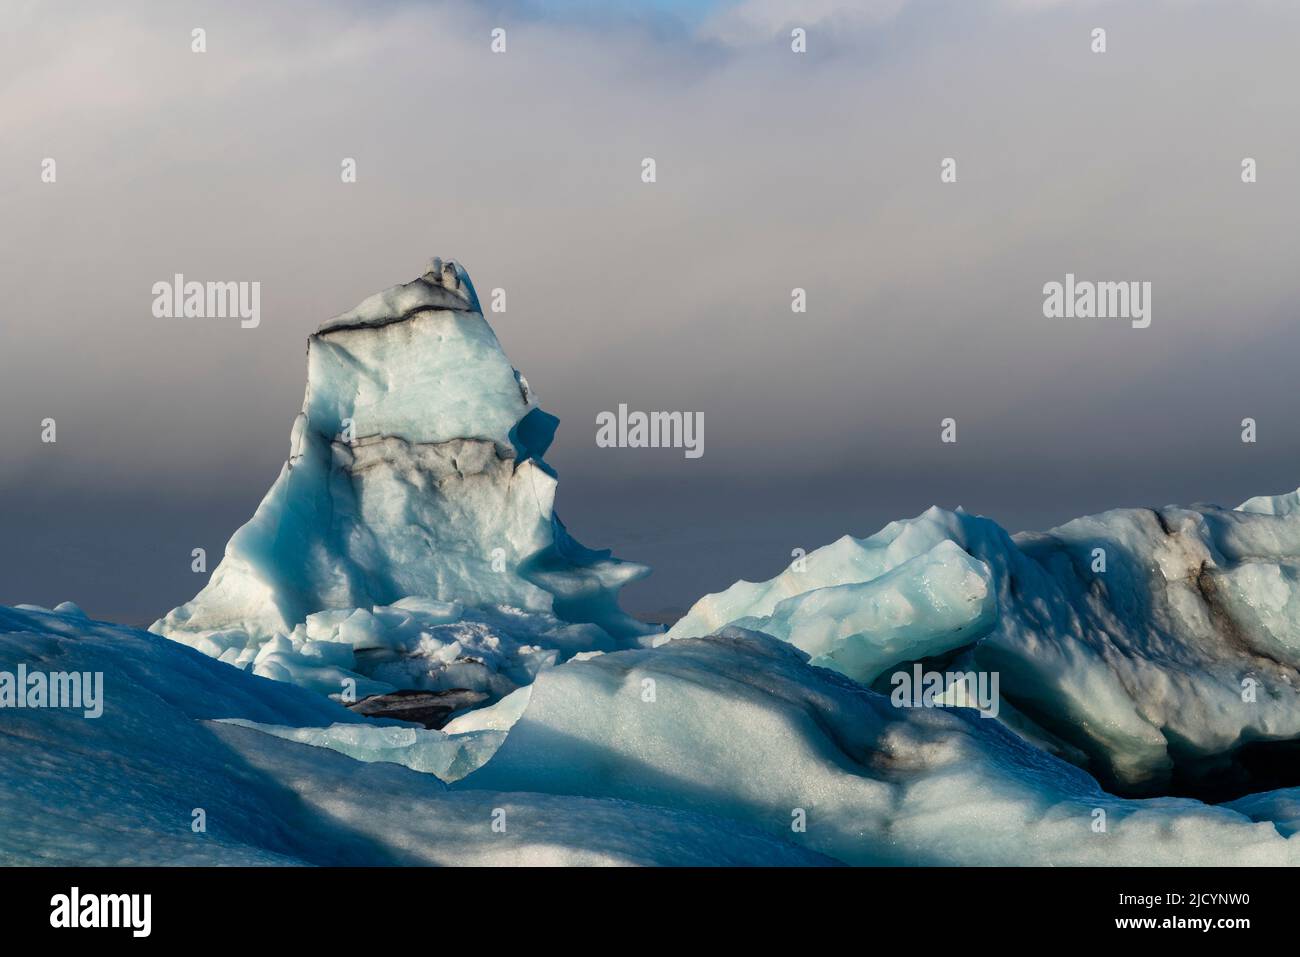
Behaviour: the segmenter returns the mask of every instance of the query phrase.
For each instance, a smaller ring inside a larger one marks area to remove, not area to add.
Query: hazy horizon
[[[629,611],[679,610],[740,578],[767,579],[804,550],[942,505],[987,514],[1009,530],[1040,529],[1110,507],[1240,501],[1300,487],[1300,421],[1289,415],[1299,300],[1291,257],[1300,135],[1289,122],[1300,9],[1260,0],[1235,4],[919,0],[618,4],[340,3],[6,6],[0,63],[1,282],[7,307],[0,373],[0,500],[7,531],[0,549],[0,603],[76,601],[94,616],[145,625],[197,592],[207,577],[190,572],[190,549],[204,546],[213,569],[230,533],[248,518],[282,466],[305,383],[305,336],[368,295],[416,276],[432,255],[461,261],[481,294],[505,287],[508,311],[487,315],[508,355],[561,424],[548,459],[561,475],[556,510],[579,540],[656,569],[624,593]],[[261,324],[155,318],[150,286],[177,273],[199,280],[261,282]],[[676,450],[597,448],[595,415],[619,406],[702,412],[706,454],[693,460]],[[1042,285],[1065,277],[1152,283],[1152,324],[1044,318]],[[808,53],[791,53],[791,27],[807,29]],[[938,441],[943,418],[957,418],[957,443]],[[808,312],[791,313],[791,288],[807,289]],[[488,49],[494,27],[508,30],[507,53]],[[1258,443],[1241,443],[1244,417],[1258,420]],[[1107,29],[1107,53],[1089,50],[1093,28]],[[57,420],[58,443],[39,441],[44,418]],[[957,182],[939,181],[944,157],[957,159]],[[1244,157],[1258,161],[1258,183],[1241,182]],[[640,181],[642,158],[657,160],[657,182]],[[191,53],[192,28],[206,29],[207,52]],[[340,182],[343,159],[357,160],[357,182]],[[57,182],[41,182],[43,159],[57,160]]]

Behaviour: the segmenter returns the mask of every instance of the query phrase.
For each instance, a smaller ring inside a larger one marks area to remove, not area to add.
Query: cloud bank
[[[509,311],[491,318],[507,352],[562,423],[552,458],[561,473],[559,510],[579,536],[657,566],[634,603],[680,606],[739,577],[769,577],[791,552],[937,504],[984,511],[1010,527],[1048,524],[1097,507],[1243,498],[1299,485],[1300,425],[1290,413],[1298,299],[1291,254],[1300,136],[1290,121],[1300,9],[1276,3],[749,2],[707,10],[446,4],[20,4],[6,8],[1,52],[0,285],[5,294],[0,490],[12,523],[0,551],[0,602],[77,600],[96,613],[145,621],[196,591],[189,548],[217,551],[277,473],[301,397],[305,335],[372,292],[414,276],[432,254],[462,260],[480,289],[506,288]],[[261,282],[261,325],[154,318],[150,286],[173,276]],[[701,412],[708,426],[708,454],[596,446],[596,415],[620,405]],[[1065,277],[1152,283],[1152,325],[1043,318],[1043,285]],[[791,25],[807,29],[807,54],[790,52]],[[942,418],[957,418],[958,443],[939,443]],[[1257,418],[1259,443],[1240,443],[1240,421]],[[39,442],[43,418],[58,420],[58,445]],[[1258,160],[1258,183],[1241,183],[1242,158]],[[507,29],[508,52],[490,53],[492,28]],[[807,289],[808,312],[791,313],[791,288]],[[1107,29],[1107,53],[1090,52],[1093,28]],[[356,158],[357,183],[339,181],[343,158]],[[192,28],[206,29],[207,53],[190,52]],[[640,181],[642,158],[656,159],[657,183]],[[956,159],[957,182],[939,182],[943,158]],[[57,183],[40,182],[45,157],[57,159]]]

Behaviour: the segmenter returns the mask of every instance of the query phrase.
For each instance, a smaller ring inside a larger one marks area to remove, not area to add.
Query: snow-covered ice
[[[362,695],[400,687],[471,687],[502,695],[530,680],[539,668],[577,652],[625,647],[657,631],[620,612],[616,592],[649,569],[584,547],[570,537],[553,509],[557,476],[544,460],[558,421],[542,411],[523,377],[511,366],[480,310],[472,284],[462,267],[435,258],[424,275],[371,297],[355,309],[323,324],[309,339],[307,395],[293,428],[289,459],[252,519],[233,535],[209,583],[196,597],[154,623],[152,630],[258,674],[336,692],[350,679]]]
[[[383,727],[360,719],[316,692],[254,676],[149,633],[61,614],[0,608],[0,667],[103,672],[106,701],[102,717],[90,720],[69,709],[6,709],[0,731],[0,864],[87,865],[204,865],[275,864],[359,865],[826,864],[833,861],[740,822],[698,812],[621,801],[517,792],[452,793],[436,775],[403,768],[356,741],[399,740],[408,727]],[[321,743],[311,728],[329,728],[336,750],[285,738]],[[369,761],[357,761],[343,753],[356,745]],[[249,723],[277,728],[275,734],[255,730]],[[493,830],[494,819],[506,822],[504,831]],[[205,830],[194,830],[201,809]]]
[[[766,616],[739,618],[734,624],[783,638],[812,656],[812,663],[831,668],[869,685],[883,670],[902,661],[930,657],[959,648],[986,632],[996,618],[996,603],[988,570],[951,541],[944,540],[927,551],[870,580],[817,588],[780,600]]]
[[[252,641],[287,633],[316,611],[391,605],[408,596],[437,597],[470,605],[507,605],[575,621],[593,621],[619,634],[644,630],[618,612],[612,592],[648,569],[584,549],[569,538],[552,510],[556,478],[543,459],[557,422],[543,411],[507,358],[479,310],[468,276],[458,267],[435,260],[427,274],[369,299],[357,309],[325,324],[308,340],[308,394],[294,424],[289,461],[252,520],[235,534],[207,589],[157,623],[154,630],[174,636],[241,631]]]
[[[530,683],[538,671],[578,653],[614,649],[622,644],[597,625],[565,623],[551,615],[502,606],[471,608],[431,600],[408,598],[391,605],[364,609],[333,609],[312,614],[286,634],[224,650],[208,635],[186,642],[224,661],[266,677],[293,682],[329,694],[339,694],[346,678],[351,680],[359,697],[402,689],[441,691],[459,688],[480,691],[494,700]]]
[[[528,707],[492,760],[454,786],[604,797],[699,810],[745,822],[853,864],[1283,864],[1300,862],[1300,840],[1281,836],[1262,810],[1258,819],[1188,799],[1127,800],[1108,795],[1086,774],[967,709],[904,709],[834,672],[809,666],[803,653],[763,634],[730,628],[716,637],[676,640],[656,649],[619,652],[549,670],[535,682]],[[801,812],[807,827],[800,833],[792,827]]]
[[[1011,724],[1091,770],[1107,785],[1136,793],[1164,793],[1173,784],[1232,792],[1251,783],[1238,761],[1244,752],[1300,738],[1300,514],[1286,511],[1285,496],[1233,510],[1207,506],[1117,510],[1073,521],[1048,532],[1011,536],[988,518],[933,508],[912,520],[895,522],[866,539],[843,538],[806,556],[804,570],[792,567],[765,583],[742,582],[700,600],[660,641],[703,635],[733,623],[771,632],[819,655],[818,662],[864,680],[880,672],[947,652],[955,667],[998,673]],[[856,587],[871,599],[856,603],[842,598]],[[986,568],[987,594],[970,561]]]
[[[1300,860],[1300,838],[1293,838],[1300,789],[1272,792],[1216,808],[1188,799],[1126,800],[1105,794],[1087,774],[963,709],[906,709],[834,672],[810,666],[804,653],[766,635],[730,628],[718,637],[676,640],[663,647],[609,653],[558,665],[475,721],[475,712],[439,733],[365,721],[312,691],[257,677],[145,632],[49,612],[0,610],[0,660],[45,669],[102,671],[107,691],[103,716],[92,720],[66,709],[18,710],[8,713],[0,745],[0,862],[55,864],[823,864],[828,863],[991,864],[1285,864]],[[474,741],[459,756],[473,765],[500,740],[506,739],[484,765],[448,788],[433,765],[451,767],[430,741]],[[1093,830],[1098,812],[1105,812],[1106,830]],[[199,808],[207,829],[192,829]]]
[[[0,609],[0,704],[8,668],[103,673],[103,715],[67,708],[6,708],[0,735],[0,861],[12,863],[618,864],[1300,864],[1300,776],[1291,771],[1300,731],[1300,493],[1255,498],[1239,506],[1112,510],[1041,533],[1010,535],[989,518],[935,508],[862,539],[843,536],[771,578],[703,597],[666,635],[622,613],[617,591],[648,570],[576,544],[552,510],[557,477],[543,458],[558,425],[504,355],[463,268],[435,259],[423,276],[371,297],[309,337],[307,390],[285,467],[250,521],[234,534],[207,587],[144,631],[93,621],[73,603]],[[441,728],[364,716],[344,706],[359,697],[394,695],[359,705],[433,699]],[[914,669],[953,676],[932,707],[903,707],[889,687]],[[997,708],[962,708],[956,691],[980,675],[999,677]]]

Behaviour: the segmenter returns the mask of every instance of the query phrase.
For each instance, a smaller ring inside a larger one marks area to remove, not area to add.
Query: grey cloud
[[[1237,499],[1296,486],[1300,426],[1290,414],[1297,296],[1291,252],[1300,148],[1292,123],[1300,10],[1269,3],[989,4],[954,2],[883,4],[877,17],[818,14],[803,58],[752,4],[676,30],[665,17],[589,22],[455,4],[22,5],[5,13],[0,99],[7,134],[0,160],[0,286],[4,291],[0,492],[13,521],[0,548],[0,601],[78,599],[91,609],[144,621],[186,596],[190,539],[214,552],[276,474],[302,394],[306,334],[372,292],[413,276],[432,254],[462,260],[481,289],[508,288],[509,313],[491,318],[508,353],[562,423],[551,457],[561,471],[560,513],[582,538],[660,566],[630,597],[634,607],[680,606],[739,577],[773,574],[795,546],[807,547],[939,504],[983,511],[1014,530],[1111,505]],[[1043,319],[1041,285],[1065,275],[1153,282],[1152,328]],[[262,325],[154,319],[149,286],[174,275],[262,282]],[[701,410],[707,421],[707,454],[595,448],[594,416],[625,401],[632,408]],[[1237,425],[1247,414],[1260,420],[1260,445],[1242,446]],[[488,29],[509,28],[509,54],[488,54]],[[959,444],[939,445],[938,421],[958,417]],[[58,447],[39,444],[42,417],[58,418]],[[1259,159],[1260,183],[1239,183],[1241,157]],[[209,53],[189,54],[189,29],[207,28]],[[1110,52],[1090,54],[1088,32],[1108,28]],[[791,287],[808,289],[809,313],[790,314]],[[358,159],[358,184],[338,182],[342,157]],[[58,184],[38,182],[43,156],[58,159]],[[958,159],[958,183],[938,183],[942,157]],[[659,182],[639,182],[641,157],[657,158]],[[737,37],[726,16],[769,25]]]

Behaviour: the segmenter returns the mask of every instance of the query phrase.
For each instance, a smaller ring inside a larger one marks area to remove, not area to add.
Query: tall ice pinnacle
[[[570,538],[553,510],[557,475],[542,459],[559,421],[538,408],[527,383],[511,365],[483,316],[470,278],[458,264],[435,259],[421,277],[371,296],[354,309],[324,323],[308,340],[308,380],[303,408],[293,426],[289,459],[250,521],[234,533],[207,587],[153,625],[153,630],[232,660],[323,610],[382,607],[412,596],[475,606],[505,606],[553,615],[562,621],[597,624],[616,639],[634,638],[648,629],[618,610],[617,590],[650,570],[583,547]]]

